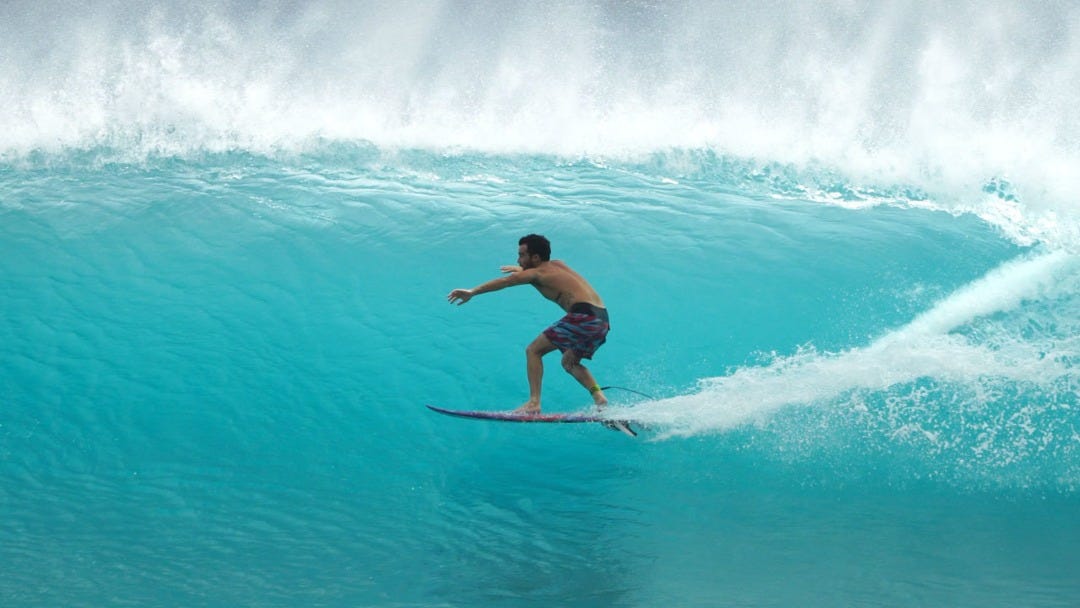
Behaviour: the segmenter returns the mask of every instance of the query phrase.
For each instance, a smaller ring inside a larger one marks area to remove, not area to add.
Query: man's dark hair
[[[551,252],[550,242],[544,236],[535,234],[530,234],[519,239],[519,245],[526,245],[526,251],[531,255],[539,255],[542,261],[549,261]]]

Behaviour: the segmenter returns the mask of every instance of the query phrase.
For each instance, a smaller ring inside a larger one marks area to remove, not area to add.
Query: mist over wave
[[[381,147],[568,155],[625,156],[672,149],[711,150],[722,156],[828,167],[863,183],[916,184],[937,193],[961,193],[968,203],[989,184],[1002,184],[1046,222],[1080,186],[1074,167],[1080,164],[1080,123],[1072,99],[1080,86],[1080,7],[1063,1],[1022,5],[1007,2],[913,3],[831,2],[826,4],[589,2],[487,5],[463,2],[199,2],[175,6],[101,2],[90,6],[17,0],[0,7],[0,119],[8,127],[0,138],[0,154],[9,159],[37,151],[107,146],[138,155],[238,149],[261,152],[302,149],[321,141],[367,141]]]

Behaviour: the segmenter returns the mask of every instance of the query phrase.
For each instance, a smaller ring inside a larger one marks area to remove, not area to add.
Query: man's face
[[[525,244],[521,244],[519,247],[518,265],[523,269],[528,269],[536,266],[534,260],[539,258],[532,255],[530,255]]]

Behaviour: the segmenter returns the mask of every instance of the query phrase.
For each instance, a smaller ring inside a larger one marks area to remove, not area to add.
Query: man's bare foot
[[[528,414],[532,415],[541,413],[541,407],[539,402],[529,401],[512,411],[513,413],[520,414]]]

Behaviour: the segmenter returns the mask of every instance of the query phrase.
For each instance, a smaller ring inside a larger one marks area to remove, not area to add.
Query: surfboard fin
[[[637,433],[633,430],[627,422],[616,420],[612,420],[608,421],[603,421],[602,424],[604,427],[614,431],[621,432],[631,437],[636,437]]]

